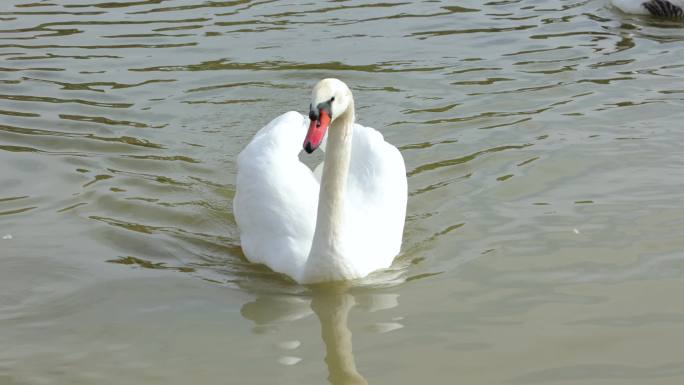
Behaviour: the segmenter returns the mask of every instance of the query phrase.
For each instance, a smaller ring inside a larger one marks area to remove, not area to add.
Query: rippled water
[[[447,384],[681,384],[684,380],[684,313],[679,296],[684,288],[684,125],[684,23],[625,16],[602,1],[542,1],[390,2],[164,1],[7,1],[0,9],[0,384],[321,384]],[[244,261],[231,208],[238,152],[258,129],[283,111],[306,110],[311,87],[319,78],[339,76],[354,89],[360,122],[376,128],[401,149],[407,165],[410,195],[403,250],[392,269],[351,287],[304,287]]]

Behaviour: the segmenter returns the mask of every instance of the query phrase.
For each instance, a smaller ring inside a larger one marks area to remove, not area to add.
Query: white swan
[[[234,211],[243,252],[250,261],[265,264],[273,270],[288,275],[299,283],[313,283],[361,278],[376,270],[389,267],[400,250],[407,202],[407,181],[404,161],[398,149],[385,141],[380,133],[371,128],[355,124],[354,100],[348,86],[338,79],[323,79],[313,88],[309,119],[296,112],[288,112],[276,118],[260,130],[239,156]],[[321,173],[316,175],[297,158],[303,147],[310,154],[323,142],[327,130],[326,151]]]
[[[626,13],[648,15],[671,18],[680,18],[684,17],[684,0],[611,0],[612,4],[621,10]]]

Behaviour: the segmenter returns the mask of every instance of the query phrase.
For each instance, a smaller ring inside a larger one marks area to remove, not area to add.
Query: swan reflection
[[[334,385],[350,385],[369,384],[357,370],[352,348],[352,334],[348,326],[348,316],[352,307],[368,312],[373,312],[392,308],[398,306],[398,295],[383,293],[354,293],[346,284],[326,284],[311,286],[310,297],[287,295],[261,295],[253,301],[243,305],[241,312],[243,316],[255,323],[254,333],[262,333],[277,329],[277,325],[296,321],[315,314],[320,323],[322,339],[326,348],[325,362],[329,372],[328,381]],[[403,326],[398,322],[401,318],[395,318],[390,322],[372,324],[369,330],[379,333],[395,330]],[[294,340],[279,342],[278,347],[285,351],[293,351],[301,345],[301,341]],[[303,359],[294,355],[284,355],[277,360],[284,365],[294,365]]]

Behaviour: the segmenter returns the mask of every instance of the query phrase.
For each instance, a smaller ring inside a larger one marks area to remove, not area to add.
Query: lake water
[[[113,0],[7,1],[0,9],[0,385],[85,384],[577,384],[684,384],[684,150],[684,23],[624,15],[603,1],[521,0],[481,2],[331,2]],[[319,78],[341,77],[355,92],[358,122],[379,129],[403,154],[408,170],[409,198],[403,249],[392,268],[350,286],[303,287],[243,259],[232,210],[237,155],[259,128],[288,109],[307,112],[310,90]]]

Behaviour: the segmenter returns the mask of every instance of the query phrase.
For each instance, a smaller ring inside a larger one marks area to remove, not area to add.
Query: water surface
[[[680,300],[684,271],[684,127],[684,24],[623,15],[603,1],[384,2],[174,1],[12,1],[0,5],[0,347],[0,383],[12,385],[55,384],[408,384],[681,384],[684,380],[684,311]],[[355,92],[358,121],[379,130],[402,151],[408,170],[409,200],[403,249],[392,268],[351,286],[307,287],[297,285],[263,267],[248,264],[242,255],[232,211],[237,154],[261,126],[286,110],[306,111],[311,87],[318,79],[331,76],[342,78]]]

